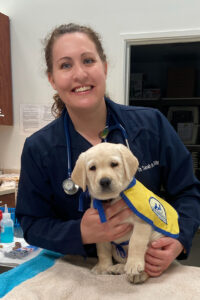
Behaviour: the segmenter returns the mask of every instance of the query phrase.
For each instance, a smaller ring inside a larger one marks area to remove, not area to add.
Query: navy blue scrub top
[[[86,256],[92,256],[96,255],[95,245],[82,245],[80,229],[80,223],[83,213],[78,211],[78,207],[80,191],[75,195],[68,195],[63,191],[62,183],[67,177],[67,155],[64,128],[64,111],[60,117],[26,139],[22,153],[20,178],[17,201],[16,213],[24,232],[24,237],[28,243],[36,246],[65,254],[76,254]],[[106,98],[109,118],[109,125],[115,124],[112,116],[115,114],[118,120],[127,131],[130,148],[139,161],[139,166],[136,178],[156,194],[161,195],[161,189],[165,190],[165,199],[176,208],[179,214],[180,236],[178,238],[186,250],[186,254],[181,254],[180,258],[186,258],[190,250],[193,237],[200,223],[200,182],[194,177],[191,156],[168,121],[158,110],[147,108],[119,105]],[[70,119],[69,128],[71,142],[72,170],[80,153],[93,146],[76,131]],[[124,143],[123,137],[118,129],[109,134],[108,142],[119,143]],[[89,198],[85,203],[85,210],[90,207]]]

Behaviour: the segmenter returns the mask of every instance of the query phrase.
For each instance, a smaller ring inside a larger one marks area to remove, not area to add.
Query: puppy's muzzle
[[[102,189],[106,190],[110,188],[111,184],[111,179],[107,177],[104,177],[100,179],[99,183],[102,188]]]

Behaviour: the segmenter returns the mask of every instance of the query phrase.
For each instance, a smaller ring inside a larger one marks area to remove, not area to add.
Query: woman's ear
[[[48,80],[53,88],[55,91],[56,89],[56,88],[55,84],[52,73],[48,72]]]
[[[108,66],[107,62],[104,62],[104,71],[106,76],[107,76],[107,72]]]

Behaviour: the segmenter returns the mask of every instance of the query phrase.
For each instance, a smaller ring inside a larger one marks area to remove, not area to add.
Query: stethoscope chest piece
[[[73,195],[76,194],[79,188],[79,186],[74,183],[71,178],[68,178],[64,180],[62,185],[65,193],[69,195]]]

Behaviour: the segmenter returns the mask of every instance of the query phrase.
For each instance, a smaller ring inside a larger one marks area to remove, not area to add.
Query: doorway
[[[199,82],[200,76],[200,32],[187,32],[156,33],[142,34],[124,36],[125,48],[125,104],[130,105],[152,107],[159,109],[169,120],[177,132],[192,155],[194,171],[197,177],[200,179],[200,107],[200,86]]]

